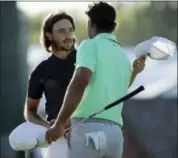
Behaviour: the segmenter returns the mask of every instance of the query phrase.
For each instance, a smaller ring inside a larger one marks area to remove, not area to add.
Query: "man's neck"
[[[65,60],[67,58],[71,51],[56,51],[52,53],[57,57],[57,58]]]

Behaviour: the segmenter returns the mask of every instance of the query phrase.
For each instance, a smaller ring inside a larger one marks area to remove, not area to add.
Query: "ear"
[[[92,28],[96,28],[96,25],[91,21],[90,20],[91,25],[90,23],[91,27]]]
[[[46,36],[48,39],[48,40],[52,41],[52,34],[48,32],[47,31]]]
[[[87,24],[87,28],[90,27],[88,28],[93,28],[93,24],[90,18],[88,18]]]

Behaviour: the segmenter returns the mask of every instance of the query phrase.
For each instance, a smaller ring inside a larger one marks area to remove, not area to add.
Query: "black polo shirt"
[[[70,81],[73,74],[75,68],[76,54],[76,50],[73,50],[68,56],[65,60],[57,58],[55,55],[51,55],[47,60],[41,62],[35,69],[32,73],[30,77],[28,91],[28,97],[34,99],[39,99],[41,98],[43,93],[45,94],[46,102],[45,110],[47,115],[47,119],[48,121],[54,119],[56,119],[58,113],[61,107],[67,87]]]

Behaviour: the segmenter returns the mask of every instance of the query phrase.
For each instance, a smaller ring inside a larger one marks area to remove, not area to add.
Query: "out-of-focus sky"
[[[17,7],[28,15],[33,15],[37,14],[41,12],[54,10],[59,9],[61,9],[67,11],[76,11],[79,13],[84,14],[84,12],[87,8],[89,3],[96,2],[100,0],[93,0],[89,2],[73,2],[75,1],[67,2],[39,2],[33,1],[29,2],[21,1],[17,2]],[[132,0],[125,2],[123,1],[125,0],[119,0],[121,1],[116,0],[112,0],[112,3],[120,2],[121,3],[126,7],[123,8],[127,10],[127,11],[131,8],[149,4],[149,3],[151,3],[146,0],[140,0],[134,1],[136,0]],[[164,2],[160,0],[156,1],[158,9],[164,8]],[[169,3],[169,5],[173,8],[177,8],[177,5],[175,5],[175,2]],[[102,1],[106,1],[108,0],[104,0]],[[106,2],[109,3],[111,2]],[[172,0],[168,0],[170,1]]]
[[[61,9],[66,11],[75,9],[80,11],[81,12],[86,10],[89,3],[90,2],[17,2],[17,4],[18,8],[25,12],[26,14],[30,15],[37,14],[44,11],[48,11],[48,10],[50,11],[54,9]]]
[[[94,0],[90,2],[33,2],[17,2],[17,7],[25,13],[25,14],[30,15],[35,15],[41,12],[48,11],[50,11],[58,9],[64,10],[69,12],[72,11],[81,16],[82,16],[86,15],[84,13],[87,9],[89,4],[93,2],[97,2],[96,0],[94,1]],[[121,4],[125,6],[124,8],[127,9],[129,9],[135,6],[144,5],[148,3],[146,2],[138,2],[140,3],[132,2],[123,2],[123,1],[119,3],[123,3]],[[108,2],[106,3],[110,3],[111,2]],[[116,3],[114,2],[113,2],[112,3]]]

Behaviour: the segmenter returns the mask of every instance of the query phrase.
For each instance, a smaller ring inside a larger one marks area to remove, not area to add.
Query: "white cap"
[[[177,52],[177,49],[175,43],[165,38],[161,37],[160,37],[155,36],[150,39],[145,41],[144,41],[137,45],[136,46],[134,50],[136,57],[137,58],[138,58],[144,55],[148,55],[151,59],[160,60],[165,60],[167,59],[175,53]]]
[[[41,127],[43,126],[36,125],[32,123],[28,122],[25,122],[18,126],[13,130],[9,136],[9,140],[10,146],[11,146],[13,150],[20,151],[27,151],[35,148],[36,147],[42,147],[40,148],[48,147],[49,145],[46,141],[45,137],[46,135],[47,128]]]

